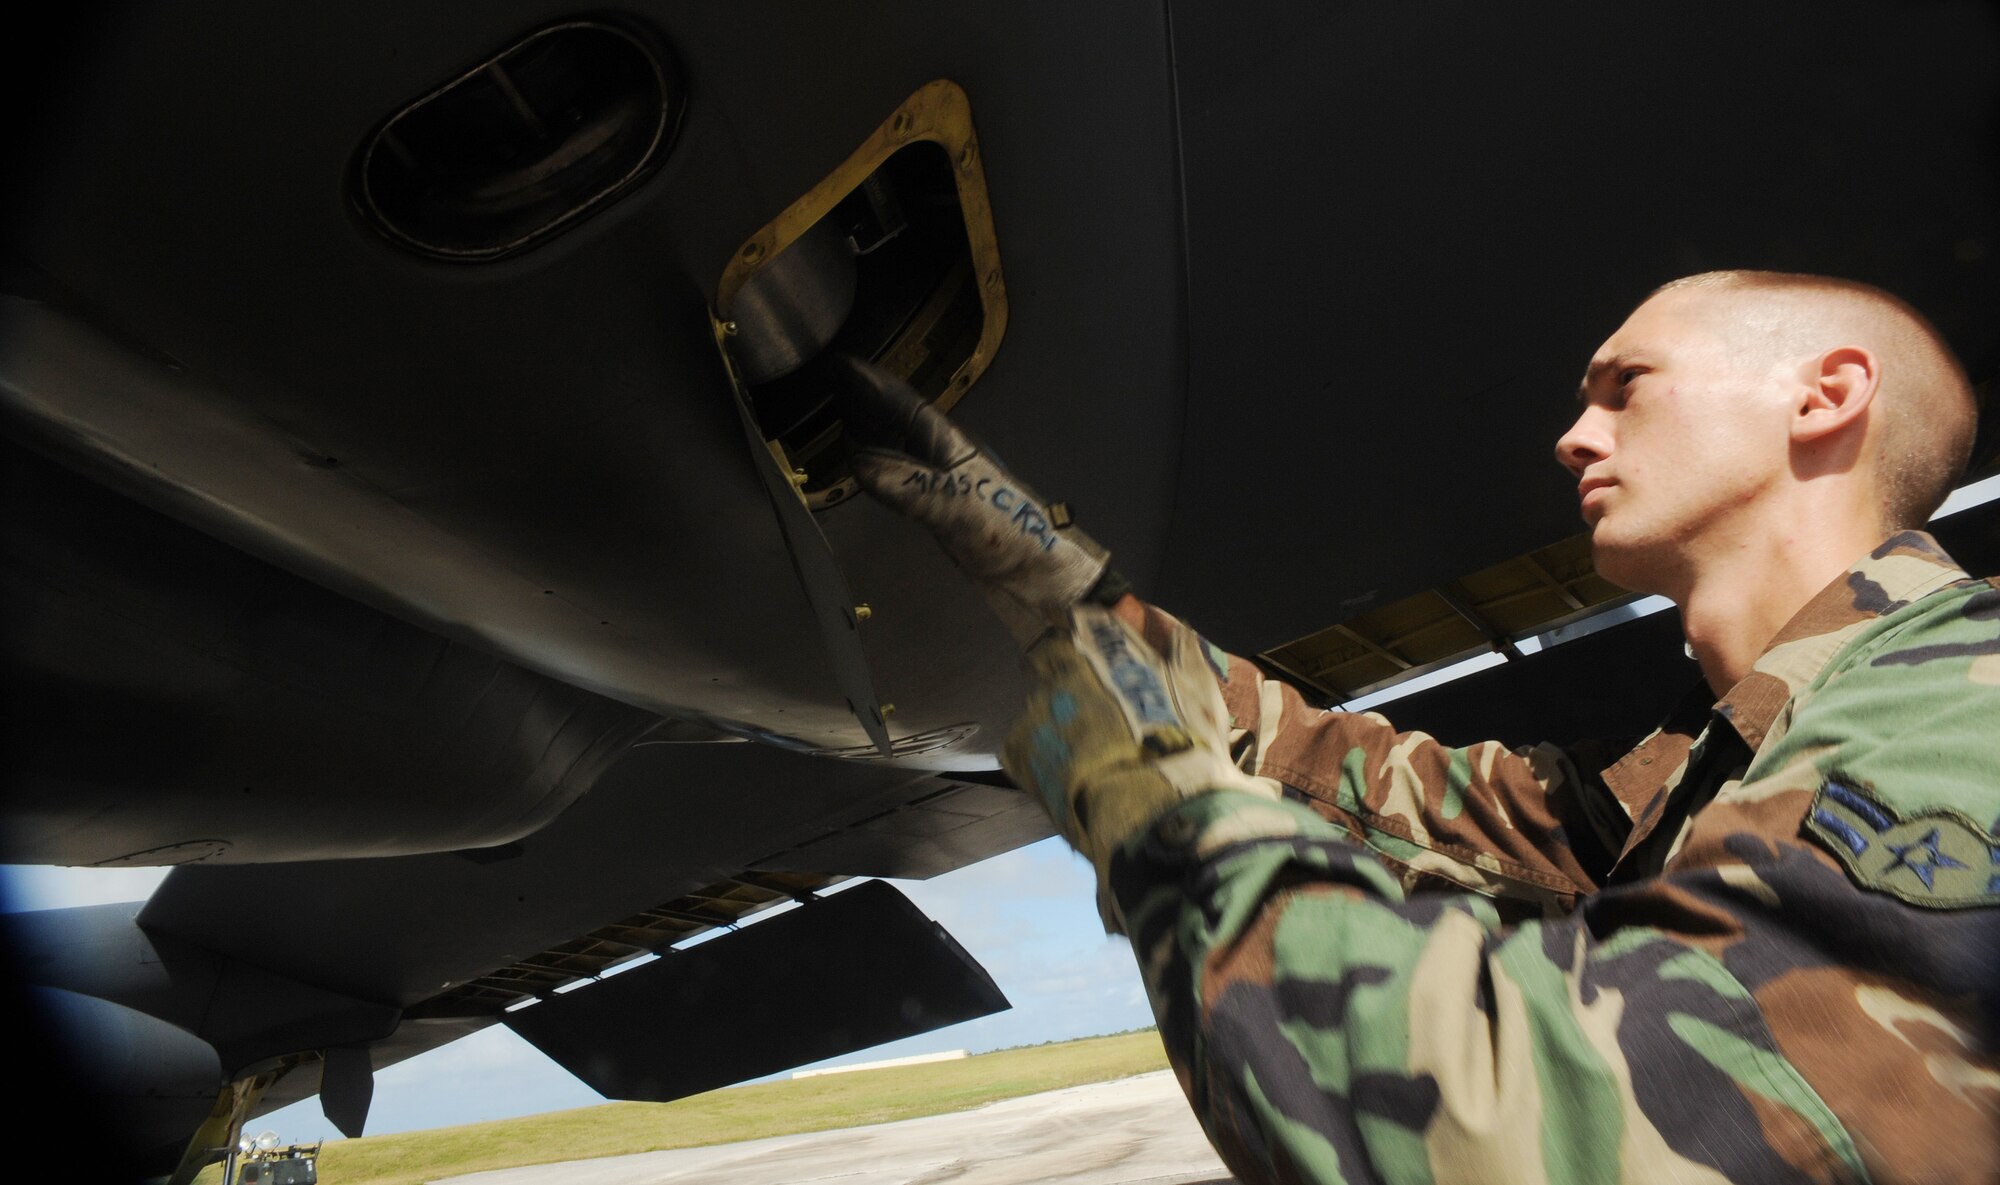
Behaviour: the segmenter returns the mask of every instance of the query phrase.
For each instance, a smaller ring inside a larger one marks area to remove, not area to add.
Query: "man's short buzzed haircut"
[[[1881,425],[1877,461],[1884,525],[1892,530],[1921,528],[1951,491],[1969,462],[1977,426],[1976,400],[1963,367],[1934,326],[1907,302],[1884,290],[1857,281],[1807,274],[1746,270],[1701,273],[1664,284],[1651,295],[1694,289],[1769,297],[1770,313],[1748,328],[1774,334],[1773,346],[1801,353],[1847,345],[1867,348],[1876,355],[1883,371],[1876,406]]]

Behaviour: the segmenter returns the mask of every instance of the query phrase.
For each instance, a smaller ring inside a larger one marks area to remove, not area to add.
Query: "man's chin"
[[[1645,547],[1630,539],[1622,538],[1617,530],[1608,528],[1605,520],[1600,519],[1591,532],[1593,565],[1598,575],[1610,583],[1630,592],[1651,593],[1659,591],[1655,574],[1659,562],[1658,549]]]

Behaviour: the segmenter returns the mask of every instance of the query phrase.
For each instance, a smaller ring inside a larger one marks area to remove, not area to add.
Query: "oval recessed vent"
[[[677,71],[663,48],[607,23],[576,21],[541,29],[385,119],[361,149],[354,173],[355,203],[377,231],[400,244],[437,257],[463,261],[491,260],[531,247],[613,202],[658,166],[671,145],[685,99]]]

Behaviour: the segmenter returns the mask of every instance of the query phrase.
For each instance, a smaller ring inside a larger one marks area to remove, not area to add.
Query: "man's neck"
[[[1873,529],[1850,527],[1838,530],[1777,530],[1750,544],[1739,540],[1716,550],[1693,567],[1689,584],[1676,597],[1689,643],[1711,690],[1720,699],[1748,674],[1780,630],[1818,593],[1880,541]]]

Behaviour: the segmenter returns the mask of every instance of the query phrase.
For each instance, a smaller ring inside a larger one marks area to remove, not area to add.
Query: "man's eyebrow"
[[[1588,365],[1583,379],[1579,386],[1576,395],[1578,402],[1587,402],[1589,389],[1605,375],[1624,368],[1632,362],[1634,354],[1628,351],[1623,351],[1601,359],[1593,359]]]

